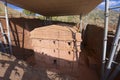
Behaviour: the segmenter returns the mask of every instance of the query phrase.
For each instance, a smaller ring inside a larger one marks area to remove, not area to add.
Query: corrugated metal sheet
[[[23,8],[26,9],[30,10],[31,11],[38,13],[42,15],[49,16],[58,16],[73,15],[78,15],[82,14],[84,15],[88,13],[93,9],[99,4],[103,1],[101,0],[7,0],[8,2],[9,3],[10,3]]]

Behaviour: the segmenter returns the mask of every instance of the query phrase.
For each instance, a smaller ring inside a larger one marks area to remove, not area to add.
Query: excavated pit
[[[74,23],[54,22],[47,21],[43,21],[38,19],[14,18],[10,18],[11,37],[13,50],[13,55],[18,59],[26,61],[24,63],[29,67],[25,67],[29,71],[24,70],[22,66],[19,73],[23,76],[17,77],[15,77],[19,75],[14,74],[14,69],[17,64],[18,64],[15,60],[11,61],[14,63],[10,64],[10,65],[14,64],[14,68],[10,68],[9,74],[0,75],[0,78],[4,80],[7,75],[7,79],[6,80],[55,80],[98,80],[100,79],[100,74],[101,58],[103,43],[103,33],[104,29],[101,27],[94,25],[87,25],[86,30],[83,35],[78,32],[77,31]],[[110,37],[109,39],[107,52],[111,51],[110,50],[111,43],[113,38]],[[2,25],[3,23],[4,30],[6,30],[5,20],[1,18]],[[5,61],[6,62],[7,61],[2,58],[1,57],[1,62]],[[3,69],[3,72],[7,71],[7,69]],[[33,77],[31,79],[31,76],[35,76]],[[11,77],[10,75],[12,75],[12,79]],[[23,77],[26,76],[28,77]]]

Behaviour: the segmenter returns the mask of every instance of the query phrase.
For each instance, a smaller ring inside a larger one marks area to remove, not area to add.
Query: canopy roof
[[[12,4],[28,10],[32,11],[36,13],[38,13],[45,16],[58,16],[73,15],[78,15],[82,14],[84,15],[88,13],[93,9],[99,4],[103,1],[101,0],[7,0],[9,4],[10,3]]]

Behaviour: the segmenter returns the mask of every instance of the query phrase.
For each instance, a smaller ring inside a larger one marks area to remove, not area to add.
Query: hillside
[[[24,16],[24,14],[17,11],[9,7],[7,8],[8,10],[9,16],[14,16],[12,17],[19,16]],[[0,3],[0,15],[4,15],[5,11],[5,6],[1,1]]]
[[[105,25],[104,24],[104,11],[97,8],[95,9],[88,14],[87,16],[83,16],[83,22],[84,24],[88,23],[89,24],[93,24],[101,26]],[[59,21],[68,22],[72,22],[79,23],[80,21],[79,20],[79,16],[59,16],[61,17],[56,16],[51,18],[53,19],[51,20],[53,20],[57,21],[55,20]],[[118,18],[118,14],[119,16],[118,12],[112,11],[110,11],[109,24],[110,26],[114,26],[117,24]],[[45,17],[41,16],[39,17],[43,19]]]
[[[88,14],[88,22],[93,24],[94,23],[98,25],[103,25],[104,23],[104,11],[97,8],[95,9]],[[113,11],[111,9],[109,16],[109,25],[111,26],[115,26],[117,23],[119,14],[117,13],[119,12]]]

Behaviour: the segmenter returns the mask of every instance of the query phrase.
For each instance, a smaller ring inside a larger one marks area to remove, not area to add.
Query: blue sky
[[[110,7],[119,6],[120,6],[120,0],[110,0]],[[10,4],[8,6],[20,12],[22,12],[23,9]],[[104,4],[105,4],[104,0],[103,1],[99,6],[98,4],[98,8],[103,9],[104,9]]]
[[[23,9],[19,7],[9,4],[8,5],[8,6],[15,10],[20,11],[18,12],[22,12]]]
[[[112,7],[120,6],[120,0],[110,0],[109,6]],[[98,8],[103,9],[104,9],[105,4],[104,0],[99,6],[98,4]]]

